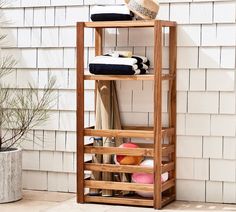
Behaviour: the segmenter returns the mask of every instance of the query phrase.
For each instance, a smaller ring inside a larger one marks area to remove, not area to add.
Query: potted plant
[[[10,202],[18,200],[22,198],[22,152],[20,148],[18,148],[19,142],[23,142],[30,130],[34,129],[35,126],[44,123],[49,117],[48,110],[53,106],[52,103],[55,98],[53,90],[55,83],[55,78],[50,76],[47,85],[41,90],[36,89],[31,85],[26,89],[14,89],[5,83],[4,82],[5,77],[9,75],[14,69],[13,68],[17,62],[10,56],[5,56],[1,55],[0,58],[0,203]],[[0,36],[0,40],[4,40],[5,35]]]

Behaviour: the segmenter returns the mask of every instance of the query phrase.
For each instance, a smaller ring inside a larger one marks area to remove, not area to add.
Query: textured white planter
[[[15,149],[11,151],[6,151],[0,152],[0,203],[4,203],[9,202],[16,201],[22,198],[22,153],[21,149]]]

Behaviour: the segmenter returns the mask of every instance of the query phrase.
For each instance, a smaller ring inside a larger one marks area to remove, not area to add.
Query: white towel
[[[106,13],[107,15],[107,13],[118,14],[124,14],[129,15],[130,13],[129,8],[128,10],[127,6],[123,5],[119,5],[115,6],[94,6],[91,10],[91,14],[102,14]]]

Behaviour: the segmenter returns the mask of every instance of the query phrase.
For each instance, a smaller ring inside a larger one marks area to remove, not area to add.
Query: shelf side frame
[[[177,50],[177,26],[173,26],[169,28],[169,67],[170,73],[173,77],[171,81],[170,79],[169,86],[169,109],[168,107],[169,115],[169,127],[173,128],[174,129],[174,133],[170,137],[170,144],[174,145],[175,149],[175,150],[171,155],[171,160],[174,162],[175,166],[174,170],[171,173],[171,178],[172,178],[176,181],[176,122],[177,118],[176,113],[177,115],[176,104],[177,106],[176,100],[177,96],[176,85],[176,78]],[[176,185],[171,189],[172,195],[176,196]]]
[[[162,144],[162,22],[158,20],[156,20],[154,26],[154,75],[155,73],[154,80],[154,208],[159,210],[162,206],[162,202],[161,179],[161,174],[162,150],[161,146]]]
[[[84,31],[85,25],[84,27],[84,22],[78,22],[77,25],[76,29],[77,33],[77,62],[76,67],[77,89],[76,87],[77,93],[76,97],[77,107],[76,115],[77,143],[77,180],[76,178],[77,185],[76,183],[77,191],[77,202],[80,203],[84,203]]]

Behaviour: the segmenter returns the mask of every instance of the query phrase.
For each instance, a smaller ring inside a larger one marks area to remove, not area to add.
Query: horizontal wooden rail
[[[121,182],[103,181],[85,180],[85,188],[105,189],[111,190],[115,190],[132,191],[136,191],[149,192],[153,192],[154,188],[153,184],[147,184],[129,183]]]
[[[93,196],[85,195],[85,202],[90,203],[103,203],[119,205],[123,205],[146,206],[152,207],[153,205],[153,200],[151,199],[146,199],[138,197],[111,197]]]
[[[84,149],[84,153],[91,154],[118,154],[122,155],[139,156],[146,156],[153,157],[154,153],[154,149],[144,148],[126,148],[108,147],[101,147],[89,146],[85,146]]]
[[[115,21],[97,22],[85,22],[84,25],[85,27],[92,28],[124,28],[131,27],[129,28],[136,27],[154,27],[155,21],[156,20],[140,20],[136,21]],[[176,26],[176,22],[161,20],[160,21],[162,26],[165,27],[171,27]]]
[[[84,136],[92,136],[111,137],[127,137],[152,139],[154,138],[154,131],[150,130],[133,130],[129,129],[125,130],[109,129],[105,130],[97,130],[89,128],[85,128],[84,131]],[[162,130],[162,136],[164,137],[173,135],[175,131],[174,128],[166,128]]]
[[[86,73],[84,76],[84,80],[109,80],[107,81],[114,80],[125,80],[125,81],[129,80],[136,81],[141,80],[146,81],[150,81],[154,80],[154,76],[153,74],[135,75],[97,75]],[[173,76],[168,74],[164,74],[163,76],[162,74],[162,80],[169,80],[173,79]]]
[[[173,187],[174,185],[175,187],[175,179],[171,179],[167,181],[161,185],[162,187],[162,192],[163,192]]]
[[[85,170],[103,172],[107,172],[116,173],[114,172],[123,173],[153,173],[153,168],[148,167],[144,167],[132,165],[122,165],[108,164],[90,163],[90,162],[84,164],[84,168]],[[172,163],[163,164],[162,167],[162,173],[168,172],[174,170],[174,162],[170,162]]]
[[[84,129],[84,136],[93,136],[110,137],[126,137],[143,138],[149,138],[149,139],[154,137],[154,133],[153,131],[137,130],[102,130],[88,129]]]
[[[128,80],[136,80],[134,81],[143,80],[150,81],[154,80],[154,75],[150,74],[140,75],[97,75],[87,74],[87,73],[84,75],[84,79],[87,80],[116,80],[120,81],[120,80],[124,81],[123,80],[127,81]]]
[[[110,147],[106,147],[92,146],[91,144],[84,146],[84,153],[87,154],[118,154],[122,155],[139,156],[146,156],[153,157],[154,153],[154,149],[152,148],[126,148]],[[168,156],[168,154],[173,153],[175,149],[175,146],[173,145],[164,144],[163,146],[162,144],[162,155],[164,156]]]
[[[144,167],[132,165],[123,165],[105,164],[87,163],[84,164],[84,168],[85,170],[96,171],[103,172],[107,172],[130,173],[153,173],[153,168],[148,167]]]

